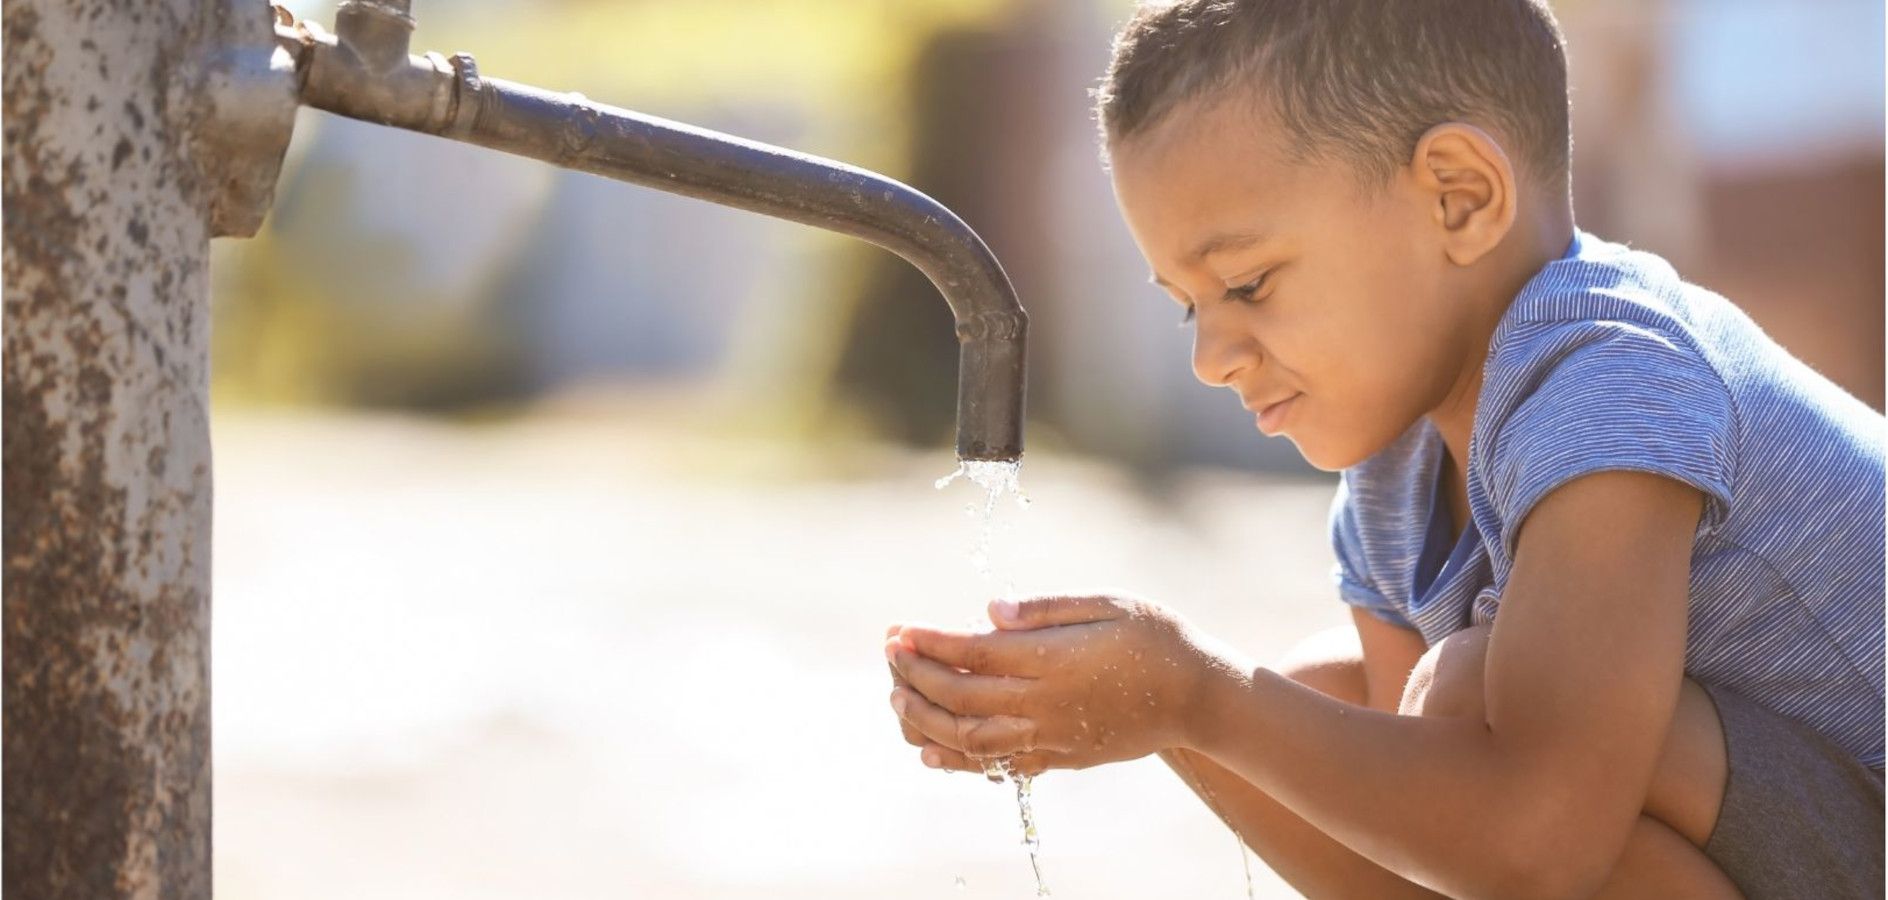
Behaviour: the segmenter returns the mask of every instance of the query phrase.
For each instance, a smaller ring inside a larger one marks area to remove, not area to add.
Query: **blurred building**
[[[1563,16],[1573,60],[1576,207],[1584,228],[1666,255],[1687,277],[1734,299],[1790,350],[1877,409],[1883,406],[1883,7],[1867,0],[1819,0],[1810,4],[1739,0],[1591,1],[1567,4]]]

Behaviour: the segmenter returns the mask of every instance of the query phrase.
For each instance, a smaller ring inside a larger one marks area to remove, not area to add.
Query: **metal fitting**
[[[335,31],[341,43],[354,53],[369,72],[382,75],[406,63],[415,20],[410,11],[410,0],[342,0],[335,11]]]
[[[214,182],[210,197],[209,223],[211,236],[248,237],[258,230],[272,202],[281,165],[292,134],[298,101],[295,57],[276,39],[276,25],[282,14],[248,0],[225,0],[225,22],[218,43],[207,50],[201,77],[208,114],[199,119],[192,140],[203,174]]]

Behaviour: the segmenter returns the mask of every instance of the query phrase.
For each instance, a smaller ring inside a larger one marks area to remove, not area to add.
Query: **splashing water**
[[[1030,502],[1019,486],[1020,461],[987,461],[961,460],[956,471],[936,481],[934,486],[941,491],[960,476],[984,489],[986,497],[981,509],[981,525],[970,558],[979,575],[987,581],[994,579],[990,559],[995,509],[1000,496],[1014,493],[1019,507],[1027,507]],[[1050,895],[1041,871],[1039,855],[1040,843],[1031,800],[1033,776],[1017,773],[1009,758],[980,759],[984,776],[993,783],[1001,783],[1007,779],[1014,784],[1022,833],[1022,842],[1027,849],[1039,897]],[[973,502],[965,507],[966,515],[976,516],[980,510]],[[1013,582],[1005,580],[1004,595],[1014,594]],[[972,623],[975,630],[987,627],[982,623]]]
[[[1007,779],[1014,784],[1015,788],[1022,834],[1022,843],[1026,846],[1037,888],[1037,896],[1049,896],[1050,892],[1042,876],[1039,857],[1040,841],[1035,821],[1031,799],[1033,776],[1016,772],[1010,758],[986,758],[978,760],[987,779],[994,783],[1001,783]]]
[[[1251,851],[1233,819],[1229,817],[1218,802],[1217,795],[1206,782],[1199,777],[1190,764],[1186,763],[1184,756],[1174,755],[1171,760],[1184,779],[1195,787],[1210,811],[1225,823],[1234,836],[1241,858],[1248,900],[1256,900],[1251,868]]]
[[[1251,850],[1235,828],[1233,833],[1240,852],[1246,888],[1246,893],[1248,900],[1255,900],[1255,894],[1251,866]]]
[[[1016,773],[1010,761],[1006,758],[1002,763],[1002,770],[1014,782],[1022,832],[1022,842],[1026,846],[1037,888],[1037,897],[1046,896],[1050,894],[1042,875],[1039,858],[1040,841],[1034,818],[1031,797],[1033,776]]]
[[[1003,494],[1015,494],[1019,507],[1025,508],[1031,503],[1019,484],[1020,461],[990,461],[960,460],[956,471],[937,480],[934,485],[939,491],[961,477],[984,489],[986,496],[980,511],[976,503],[965,504],[965,515],[976,516],[981,512],[981,524],[969,556],[979,575],[987,581],[994,579],[990,560],[995,507]],[[1027,849],[1039,897],[1051,895],[1041,873],[1039,856],[1040,842],[1031,802],[1032,776],[1017,773],[1009,758],[979,759],[985,777],[993,783],[1012,782],[1015,786],[1023,843]],[[1255,889],[1251,868],[1251,852],[1233,821],[1221,809],[1213,792],[1187,768],[1187,779],[1200,787],[1206,804],[1232,831],[1240,853],[1248,900],[1255,900]],[[974,630],[988,630],[988,623],[973,620],[969,626]],[[1005,580],[1004,596],[1014,594],[1014,583]],[[958,876],[954,883],[960,890],[966,886],[963,878]]]
[[[961,477],[984,489],[986,497],[981,509],[981,526],[970,554],[971,560],[978,574],[987,580],[993,578],[990,557],[994,525],[994,514],[997,502],[1005,494],[1015,494],[1019,507],[1026,508],[1030,502],[1019,486],[1020,461],[1003,461],[960,460],[956,471],[937,480],[933,485],[941,491],[955,480]],[[974,502],[965,505],[966,516],[977,516],[980,510]],[[1013,592],[1013,584],[1006,582],[1005,593]]]

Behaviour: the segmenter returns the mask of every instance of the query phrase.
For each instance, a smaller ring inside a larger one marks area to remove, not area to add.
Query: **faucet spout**
[[[1005,272],[979,236],[947,207],[903,183],[851,165],[594,102],[576,93],[557,93],[480,75],[470,54],[407,56],[408,5],[390,0],[352,0],[344,5],[355,22],[338,37],[309,22],[278,33],[296,51],[302,103],[331,113],[464,141],[569,168],[846,234],[888,249],[919,268],[940,291],[954,314],[960,348],[956,445],[960,459],[1013,461],[1022,455],[1027,317]]]

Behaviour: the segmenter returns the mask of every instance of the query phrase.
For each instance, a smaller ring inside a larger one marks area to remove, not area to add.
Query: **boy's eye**
[[[1266,271],[1247,284],[1228,289],[1225,295],[1227,299],[1234,299],[1249,302],[1264,285],[1269,276],[1270,272]]]

